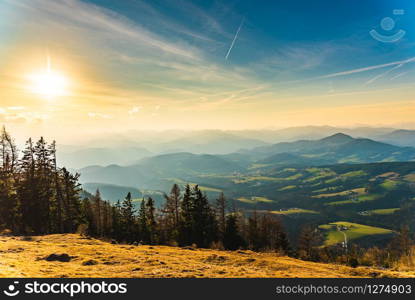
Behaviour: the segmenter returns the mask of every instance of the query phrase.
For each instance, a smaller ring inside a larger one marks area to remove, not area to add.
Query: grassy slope
[[[30,241],[26,241],[18,237],[0,237],[0,277],[157,277],[276,277],[403,277],[415,277],[415,271],[405,272],[389,271],[363,267],[353,268],[338,265],[307,262],[285,257],[278,256],[272,253],[256,253],[249,251],[223,251],[200,249],[190,249],[162,246],[144,246],[114,245],[99,240],[84,238],[74,234],[54,235],[35,237]],[[42,259],[51,253],[66,253],[75,257],[69,262],[49,262]],[[87,260],[96,261],[96,265],[82,265]]]
[[[361,238],[366,236],[391,234],[393,232],[387,229],[354,223],[348,222],[335,222],[325,225],[320,225],[319,228],[328,230],[326,238],[325,245],[332,245],[340,243],[344,241],[344,236],[341,232],[337,230],[337,226],[343,226],[349,229],[342,231],[346,234],[349,241],[355,239]]]

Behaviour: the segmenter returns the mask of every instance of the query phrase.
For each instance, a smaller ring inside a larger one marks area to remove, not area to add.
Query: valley
[[[160,207],[164,200],[163,194],[175,183],[183,190],[186,184],[199,185],[202,191],[206,193],[212,204],[222,191],[233,205],[248,214],[255,212],[276,214],[282,218],[293,241],[304,224],[319,226],[336,222],[351,222],[360,226],[372,226],[379,229],[375,235],[369,230],[362,230],[352,241],[364,245],[380,244],[390,239],[400,227],[399,218],[406,218],[411,227],[415,227],[415,221],[406,217],[414,212],[415,196],[415,148],[396,146],[368,139],[356,138],[340,133],[335,134],[318,140],[306,140],[273,144],[227,154],[195,154],[186,152],[158,155],[141,159],[137,164],[126,166],[110,165],[105,167],[93,166],[79,170],[84,187],[88,192],[93,193],[99,189],[103,197],[113,202],[122,199],[131,191],[137,207],[143,197],[152,196]],[[329,233],[322,231],[326,236],[325,243],[333,243]]]

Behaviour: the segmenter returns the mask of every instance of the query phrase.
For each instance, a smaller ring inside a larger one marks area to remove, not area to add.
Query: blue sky
[[[4,64],[0,77],[15,78],[15,82],[5,80],[2,87],[3,96],[22,107],[18,113],[9,111],[15,104],[4,102],[2,118],[10,122],[18,119],[24,123],[36,121],[43,124],[54,122],[60,128],[68,127],[71,120],[97,130],[101,119],[118,124],[119,128],[137,128],[137,120],[143,121],[140,128],[238,128],[283,127],[301,125],[373,125],[410,124],[414,109],[415,5],[413,1],[370,0],[366,1],[251,1],[127,0],[123,1],[103,0],[86,1],[74,0],[4,0],[0,5],[0,51]],[[40,68],[48,55],[54,67],[68,76],[73,83],[70,96],[52,101],[43,101],[30,94],[16,92],[16,86],[24,85],[17,74]],[[372,38],[371,29],[387,37],[405,30],[404,36],[391,44]],[[381,20],[387,17],[396,24],[390,31],[381,27]]]

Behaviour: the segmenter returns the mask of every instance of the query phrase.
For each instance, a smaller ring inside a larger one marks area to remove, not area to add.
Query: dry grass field
[[[96,277],[154,278],[181,277],[212,278],[231,278],[244,277],[248,278],[271,277],[322,277],[329,278],[352,277],[415,277],[415,271],[400,272],[395,270],[382,270],[364,267],[353,268],[339,265],[307,262],[287,257],[279,256],[273,253],[257,253],[250,251],[228,251],[160,246],[140,246],[112,244],[100,240],[87,238],[74,234],[39,236],[29,238],[0,236],[0,277]],[[66,262],[54,260],[62,254],[67,254],[59,257]],[[52,254],[59,254],[55,258]]]

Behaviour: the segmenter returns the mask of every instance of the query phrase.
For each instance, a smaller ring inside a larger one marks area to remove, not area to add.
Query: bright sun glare
[[[46,70],[35,73],[29,75],[28,78],[30,82],[29,89],[32,92],[48,99],[66,95],[68,91],[68,79],[62,74],[51,69],[49,60],[48,65]]]

